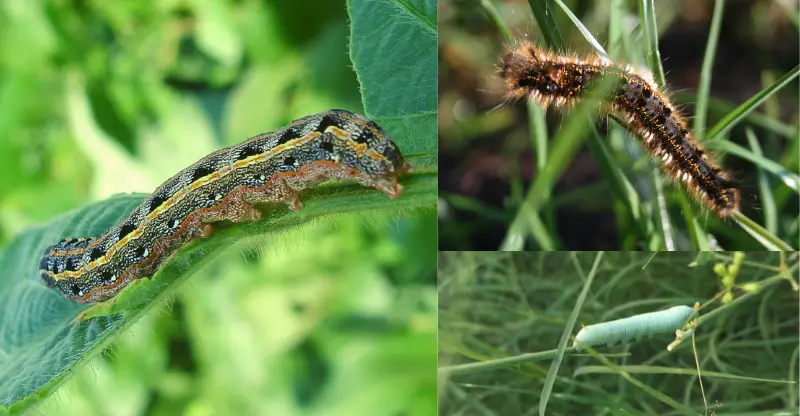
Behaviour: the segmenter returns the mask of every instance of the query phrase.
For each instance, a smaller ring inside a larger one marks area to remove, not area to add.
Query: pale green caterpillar
[[[589,346],[605,344],[611,346],[618,342],[626,343],[632,340],[639,340],[645,337],[674,332],[682,328],[694,311],[692,307],[680,305],[662,311],[646,313],[607,322],[587,326],[581,329],[574,339],[573,348],[580,349],[578,344]]]

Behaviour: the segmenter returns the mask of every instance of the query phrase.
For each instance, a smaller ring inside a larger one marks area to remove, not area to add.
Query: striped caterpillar
[[[92,303],[106,300],[114,296],[132,281],[152,275],[168,257],[184,244],[199,237],[208,237],[213,231],[211,224],[227,220],[233,222],[255,221],[261,218],[261,213],[253,205],[267,203],[286,203],[291,211],[300,210],[299,192],[329,179],[351,180],[365,186],[375,187],[393,199],[399,197],[403,188],[396,180],[398,174],[409,172],[410,168],[396,145],[378,125],[364,117],[344,110],[332,110],[296,120],[280,130],[255,136],[241,143],[214,152],[176,174],[160,186],[122,221],[97,237],[64,239],[46,249],[39,266],[40,276],[48,287],[56,287],[65,297],[81,303]]]
[[[703,150],[692,136],[687,121],[677,112],[648,72],[636,72],[632,68],[616,66],[607,60],[599,57],[582,60],[569,57],[552,55],[542,52],[529,42],[525,42],[517,49],[509,52],[503,57],[499,69],[501,77],[506,81],[508,89],[505,100],[509,101],[532,97],[543,109],[549,106],[570,107],[578,103],[592,84],[603,77],[613,78],[614,88],[603,102],[605,111],[615,116],[632,133],[643,141],[645,147],[650,154],[661,159],[665,170],[676,182],[680,182],[708,208],[723,218],[738,211],[740,194],[729,179],[730,175],[714,163],[710,156]]]
[[[694,312],[694,308],[684,305],[679,305],[662,311],[646,313],[620,319],[587,326],[581,329],[574,339],[573,348],[580,349],[580,345],[591,346],[604,344],[611,346],[618,342],[627,343],[633,340],[639,340],[645,337],[668,333],[681,329]]]

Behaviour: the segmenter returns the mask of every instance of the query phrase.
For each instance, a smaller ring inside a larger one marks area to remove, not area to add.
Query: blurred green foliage
[[[0,28],[0,83],[0,140],[2,163],[0,234],[5,240],[22,229],[90,199],[101,199],[113,192],[148,191],[181,167],[214,149],[281,126],[295,118],[337,106],[361,111],[358,84],[347,53],[347,19],[344,2],[242,2],[210,1],[119,2],[7,1],[3,5]],[[145,179],[121,172],[117,176],[98,180],[110,172],[96,172],[107,147],[123,154],[128,163],[144,166],[137,170],[157,170]]]
[[[282,126],[293,119],[333,107],[371,113],[361,105],[360,86],[350,56],[348,13],[344,1],[233,1],[219,0],[116,2],[2,0],[0,8],[0,247],[9,248],[9,243],[32,227],[68,210],[123,192],[148,192],[177,171],[215,149]],[[319,220],[291,232],[251,239],[228,250],[188,282],[163,313],[151,313],[118,336],[107,353],[80,368],[60,390],[38,408],[43,412],[59,414],[432,414],[435,408],[436,292],[434,288],[436,225],[432,210],[416,211],[397,217],[397,213],[360,214]],[[413,154],[431,154],[436,106],[430,114],[422,114],[416,130],[397,129],[396,142]],[[19,316],[0,309],[0,341],[6,346],[21,346]],[[434,1],[401,2],[424,11],[419,20],[436,25]],[[435,102],[435,75],[428,74],[420,103]],[[6,254],[2,264],[13,264],[15,257]],[[38,393],[45,397],[59,381]],[[14,279],[31,278],[27,274],[3,276]],[[414,124],[397,118],[400,127]],[[5,376],[13,363],[4,362]]]

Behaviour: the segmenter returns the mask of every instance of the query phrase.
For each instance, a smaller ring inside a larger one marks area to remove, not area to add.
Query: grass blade
[[[566,324],[557,348],[557,352],[548,371],[540,397],[539,410],[539,415],[544,416],[547,404],[554,385],[556,376],[566,350],[568,342],[578,318],[580,311],[587,296],[594,280],[598,267],[603,256],[603,252],[597,252],[592,268],[587,277],[580,293]],[[579,264],[575,262],[576,268],[580,270]],[[575,261],[574,255],[571,260]]]
[[[583,24],[571,11],[561,0],[554,0],[559,7],[560,7],[591,45],[600,56],[606,59],[610,59],[609,58],[608,54],[587,28]]]
[[[772,84],[751,97],[717,123],[707,134],[708,142],[727,132],[740,121],[761,104],[767,100],[772,95],[778,91],[800,75],[800,64]]]
[[[559,51],[564,51],[564,43],[552,13],[552,0],[528,0],[535,18],[539,26],[546,43],[549,47]]]
[[[733,216],[733,217],[737,222],[746,232],[752,236],[767,249],[771,251],[796,251],[789,244],[783,241],[755,222],[751,219],[737,211]]]
[[[693,128],[695,137],[699,140],[701,140],[706,126],[707,110],[710,91],[711,78],[717,44],[719,39],[720,31],[725,4],[725,0],[716,0],[712,17],[708,41],[703,60],[698,88],[694,122]]]
[[[493,3],[489,0],[481,0],[481,5],[489,17],[491,21],[495,24],[505,39],[508,45],[512,45],[514,41],[512,34],[507,25],[503,21],[500,16],[499,13]]]

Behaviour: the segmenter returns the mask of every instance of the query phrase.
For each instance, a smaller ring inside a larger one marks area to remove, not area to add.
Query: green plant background
[[[196,1],[75,3],[7,0],[0,3],[0,155],[2,162],[0,186],[0,412],[16,413],[38,405],[37,411],[58,414],[169,414],[189,412],[220,414],[431,414],[435,408],[436,293],[434,288],[436,225],[433,208],[436,198],[436,9],[434,1]],[[400,180],[407,190],[394,202],[376,191],[352,185],[326,185],[303,194],[304,210],[290,214],[281,207],[269,208],[266,221],[223,229],[209,239],[183,250],[155,278],[124,292],[116,309],[76,325],[70,322],[83,308],[42,287],[35,271],[41,249],[61,237],[96,235],[119,219],[144,197],[112,194],[149,191],[183,167],[215,149],[279,127],[295,118],[331,108],[343,108],[367,114],[386,128],[410,160],[416,172]]]
[[[439,378],[440,414],[655,415],[796,414],[798,410],[798,255],[761,252],[745,252],[730,292],[715,271],[715,264],[732,265],[734,252],[692,254],[688,252],[442,252],[439,263]],[[669,333],[623,345],[593,347],[595,354],[577,353],[570,347],[582,325],[589,325],[681,305],[693,306],[698,301],[702,306],[693,344],[689,338],[671,352],[666,349],[675,336]],[[701,370],[703,388],[698,384],[696,358]],[[705,413],[703,390],[711,412]]]

